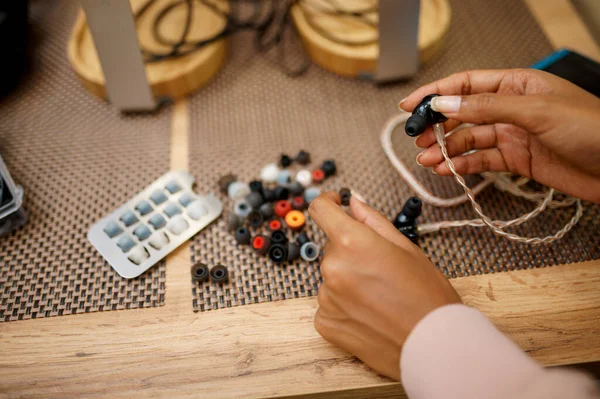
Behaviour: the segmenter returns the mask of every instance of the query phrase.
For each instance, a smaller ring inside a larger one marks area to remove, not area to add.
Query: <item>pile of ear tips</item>
[[[258,256],[265,256],[276,264],[282,264],[301,259],[307,262],[315,261],[320,255],[321,247],[303,232],[307,222],[307,210],[310,203],[321,193],[320,184],[338,173],[335,160],[325,160],[317,169],[310,169],[311,157],[309,153],[302,150],[293,158],[286,154],[281,155],[278,163],[269,163],[260,170],[259,178],[248,183],[238,180],[234,174],[228,174],[219,178],[219,186],[222,193],[227,194],[233,204],[231,210],[227,215],[227,229],[232,232],[238,245],[251,247]],[[349,189],[343,187],[340,191],[343,206],[349,204],[351,193]],[[295,163],[302,168],[293,174],[289,169]]]
[[[334,160],[325,160],[320,167],[312,170],[308,168],[311,158],[309,153],[302,150],[293,158],[286,154],[282,154],[278,163],[269,163],[260,170],[259,178],[248,183],[238,180],[236,175],[228,174],[221,177],[218,182],[221,192],[231,200],[232,206],[226,217],[227,230],[232,233],[238,246],[250,246],[258,256],[266,257],[274,263],[280,265],[301,259],[310,262],[317,260],[321,253],[321,246],[315,242],[303,231],[308,220],[307,213],[308,206],[322,192],[318,185],[337,174],[337,167]],[[406,205],[394,221],[394,225],[404,234],[416,243],[416,219],[420,213],[420,201],[417,210],[414,200],[410,206]],[[229,277],[226,267],[222,265],[215,266],[215,272],[207,270],[205,264],[199,263],[192,268],[192,275],[195,281],[201,283],[209,279],[215,282],[226,282]],[[363,196],[344,187],[339,190],[341,204],[347,211],[352,196],[365,203]],[[302,167],[293,175],[288,168],[295,163]]]

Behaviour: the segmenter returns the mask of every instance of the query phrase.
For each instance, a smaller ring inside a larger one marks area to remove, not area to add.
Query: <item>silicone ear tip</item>
[[[408,136],[413,137],[418,136],[423,133],[427,125],[426,119],[422,116],[417,114],[413,114],[415,115],[410,116],[407,121],[405,125],[405,131]]]
[[[407,200],[402,209],[402,213],[409,218],[415,219],[421,215],[422,211],[422,201],[417,197],[412,197]]]
[[[297,243],[291,242],[289,242],[288,245],[287,250],[288,248],[288,254],[287,261],[293,261],[299,258],[300,256],[300,247]]]
[[[289,254],[288,250],[287,245],[279,244],[274,244],[269,247],[268,254],[269,258],[275,263],[279,264],[287,261]]]
[[[422,209],[422,201],[417,197],[411,197],[406,203],[406,205],[407,209],[411,211],[414,216],[415,217],[416,217],[420,216]]]
[[[242,227],[235,232],[235,238],[236,242],[240,245],[247,245],[249,244],[251,239],[249,231],[246,228]]]

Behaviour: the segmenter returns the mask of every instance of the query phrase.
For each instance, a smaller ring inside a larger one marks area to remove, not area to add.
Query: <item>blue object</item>
[[[142,216],[149,214],[153,209],[150,203],[146,200],[142,200],[137,204],[135,208],[140,214]]]
[[[120,219],[126,227],[130,226],[137,222],[138,220],[136,216],[132,211],[128,210],[120,217]]]
[[[150,217],[149,222],[154,228],[155,229],[159,229],[165,225],[166,221],[164,217],[160,214],[155,214]]]
[[[541,70],[543,70],[560,60],[570,53],[570,50],[566,49],[561,49],[532,65],[531,68]]]
[[[285,186],[289,184],[291,181],[291,175],[289,171],[287,170],[283,170],[279,172],[277,179],[277,184],[281,186]]]
[[[139,240],[142,241],[146,239],[151,235],[151,231],[150,230],[146,225],[142,224],[135,228],[133,234],[136,235]]]
[[[131,237],[127,235],[122,235],[117,241],[117,246],[119,246],[124,253],[126,253],[130,250],[136,245],[132,238]]]
[[[123,232],[123,231],[119,225],[115,222],[114,221],[110,221],[105,227],[103,230],[107,234],[109,238],[112,238],[117,236]]]
[[[161,190],[155,190],[150,196],[151,200],[157,205],[159,205],[166,201],[168,199],[165,193]]]
[[[181,190],[181,186],[174,180],[172,180],[168,182],[165,187],[171,194],[173,194]]]
[[[186,207],[192,202],[197,199],[196,198],[196,197],[187,192],[183,194],[179,199],[180,204],[184,207]]]
[[[181,209],[175,204],[171,202],[167,204],[164,210],[164,213],[170,218],[171,218],[176,215],[181,213]]]

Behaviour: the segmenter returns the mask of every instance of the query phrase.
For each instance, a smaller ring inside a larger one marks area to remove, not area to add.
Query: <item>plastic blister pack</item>
[[[88,239],[106,260],[122,277],[131,278],[139,276],[194,235],[206,227],[221,215],[223,208],[221,201],[213,195],[200,196],[191,190],[195,179],[186,171],[173,171],[162,176],[123,205],[93,225],[87,235]]]

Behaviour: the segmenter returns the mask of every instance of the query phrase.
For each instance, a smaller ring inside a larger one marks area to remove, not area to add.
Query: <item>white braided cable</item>
[[[468,201],[466,194],[451,198],[442,198],[434,195],[424,187],[404,164],[398,158],[394,151],[391,137],[393,132],[400,124],[405,123],[408,118],[412,114],[408,113],[401,113],[390,119],[386,124],[381,134],[381,142],[383,149],[391,163],[401,176],[415,191],[417,195],[423,202],[440,207],[452,207]],[[494,182],[494,176],[484,176],[484,180],[471,189],[476,195]]]
[[[549,243],[557,240],[561,238],[576,225],[583,213],[583,208],[580,200],[574,200],[577,206],[574,215],[564,227],[552,235],[541,238],[539,237],[524,237],[504,231],[503,228],[522,224],[538,215],[549,205],[552,200],[554,194],[554,190],[550,189],[541,203],[532,211],[520,217],[510,221],[492,221],[483,211],[480,205],[475,199],[475,193],[470,189],[461,175],[457,173],[454,165],[448,154],[446,146],[444,129],[442,124],[434,124],[434,130],[435,136],[440,148],[446,164],[456,180],[465,192],[465,194],[480,219],[469,221],[447,222],[441,222],[436,225],[440,228],[462,226],[488,226],[496,234],[514,241],[535,245]],[[505,187],[509,191],[515,193],[526,198],[539,200],[539,196],[528,193],[520,189],[516,184],[513,186],[507,184]],[[418,232],[432,231],[433,226],[421,226]],[[563,201],[561,204],[568,203]]]

